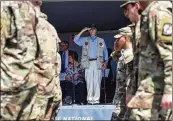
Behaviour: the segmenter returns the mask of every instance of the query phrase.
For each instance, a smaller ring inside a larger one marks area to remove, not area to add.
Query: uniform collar
[[[154,2],[151,2],[148,6],[142,13],[143,17],[144,16],[148,14],[148,12],[153,4],[157,3],[157,1],[152,1]]]

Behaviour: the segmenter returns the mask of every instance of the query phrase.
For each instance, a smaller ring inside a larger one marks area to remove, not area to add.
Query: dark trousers
[[[86,98],[85,94],[85,90],[86,86],[85,88],[85,83],[79,83],[76,85],[75,85],[70,81],[61,81],[61,84],[60,82],[62,90],[63,98],[64,99],[68,96],[72,97],[73,101],[74,99],[74,94],[72,93],[75,93],[75,102],[81,104],[79,103],[84,103],[85,105],[85,99],[86,101],[85,97]]]

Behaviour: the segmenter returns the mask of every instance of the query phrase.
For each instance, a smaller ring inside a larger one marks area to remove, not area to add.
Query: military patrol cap
[[[120,8],[124,7],[129,4],[137,3],[137,1],[127,1],[119,7],[122,7]]]
[[[114,38],[118,39],[119,38],[123,36],[128,36],[132,37],[132,31],[130,27],[128,26],[126,27],[124,27],[118,30],[119,33],[114,36]]]

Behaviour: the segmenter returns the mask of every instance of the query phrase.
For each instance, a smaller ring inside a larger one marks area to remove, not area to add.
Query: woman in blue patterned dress
[[[67,104],[72,104],[72,99],[74,99],[73,96],[73,92],[75,89],[75,99],[76,103],[83,105],[85,102],[85,87],[86,89],[84,82],[84,70],[80,68],[80,64],[78,62],[78,57],[77,53],[73,51],[69,51],[69,63],[68,67],[66,71],[66,77],[65,77],[67,82],[66,89],[67,90],[66,97],[64,102]]]

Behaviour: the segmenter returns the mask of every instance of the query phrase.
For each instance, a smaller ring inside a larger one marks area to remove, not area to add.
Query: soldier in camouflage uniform
[[[134,24],[129,25],[129,27],[131,27],[133,35],[133,45],[134,61],[133,67],[134,75],[134,80],[132,80],[132,81],[128,87],[128,91],[127,92],[128,94],[126,96],[126,103],[128,103],[128,102],[135,93],[137,89],[137,79],[138,73],[137,75],[138,68],[139,52],[138,47],[139,49],[139,43],[141,34],[140,31],[140,19],[141,15],[138,13],[141,13],[139,2],[135,1],[128,1],[126,2],[119,7],[123,8],[125,17],[126,17]],[[161,5],[167,8],[172,8],[172,5],[170,1],[158,1],[160,5]]]
[[[136,1],[128,1],[126,2],[119,7],[122,7],[124,9],[124,13],[125,17],[126,17],[134,24],[129,25],[130,29],[131,28],[133,35],[133,41],[132,41],[134,57],[133,66],[133,76],[134,76],[132,81],[130,83],[127,89],[126,102],[127,104],[131,98],[135,93],[137,89],[137,80],[138,76],[137,78],[138,73],[137,75],[138,69],[138,64],[139,56],[138,49],[140,37],[140,14],[139,16],[138,12],[140,8],[139,3]]]
[[[118,34],[115,36],[114,37],[116,38],[115,45],[115,53],[121,52],[121,56],[115,61],[119,61],[117,63],[117,74],[116,78],[117,86],[114,98],[114,104],[115,104],[117,108],[119,108],[116,112],[117,116],[120,118],[119,120],[123,118],[126,111],[126,106],[125,102],[126,92],[127,86],[128,86],[131,79],[132,79],[132,75],[131,71],[133,66],[133,60],[132,43],[132,35],[131,28],[129,27],[124,27],[119,30],[119,34]]]
[[[45,120],[49,120],[55,116],[56,110],[61,104],[61,99],[62,97],[61,90],[59,82],[60,64],[61,61],[59,53],[57,53],[57,45],[56,43],[60,42],[60,40],[55,29],[47,20],[47,16],[43,13],[41,13],[40,9],[41,1],[39,0],[37,1],[32,1],[33,4],[35,8],[38,18],[38,23],[36,27],[36,35],[37,33],[39,52],[38,57],[34,62],[34,72],[36,77],[36,81],[38,84],[37,91],[32,101],[33,102],[29,105],[32,106],[32,110],[30,112],[26,113],[26,115],[28,114],[29,119]]]
[[[34,61],[37,56],[38,48],[38,41],[36,37],[35,31],[37,23],[37,19],[36,14],[32,5],[29,1],[1,1],[1,89],[1,107],[0,120],[12,120],[27,119],[23,114],[24,111],[29,104],[33,98],[36,91],[37,84],[35,81],[35,76],[32,72],[32,68],[34,64]],[[32,109],[27,109],[30,110]]]
[[[128,107],[132,109],[130,116],[130,120],[170,120],[171,116],[172,98],[172,14],[170,10],[170,5],[165,6],[161,3],[157,1],[139,1],[142,10],[143,10],[141,18],[141,38],[139,44],[139,59],[138,82],[138,89],[135,95],[128,104]]]

